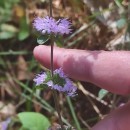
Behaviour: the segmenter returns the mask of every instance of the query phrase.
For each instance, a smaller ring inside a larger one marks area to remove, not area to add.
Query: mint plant
[[[65,94],[68,96],[73,97],[77,95],[76,91],[77,89],[77,88],[73,83],[67,76],[64,72],[62,68],[59,68],[55,70],[53,68],[53,55],[54,43],[57,39],[59,37],[65,35],[63,34],[67,34],[71,33],[71,23],[68,19],[64,18],[57,20],[55,20],[52,16],[52,0],[50,0],[50,16],[46,16],[45,18],[37,17],[34,19],[33,26],[37,31],[41,33],[42,37],[40,39],[40,44],[43,43],[47,42],[50,38],[51,44],[51,55],[50,59],[51,63],[51,71],[43,72],[39,74],[38,73],[34,79],[35,85],[36,83],[36,88],[40,88],[38,86],[42,87],[46,86],[47,87],[53,91],[53,93],[56,109],[58,113],[60,125],[61,125],[61,129],[59,130],[67,130],[63,125],[63,123],[61,117],[58,101],[57,96],[57,91]]]

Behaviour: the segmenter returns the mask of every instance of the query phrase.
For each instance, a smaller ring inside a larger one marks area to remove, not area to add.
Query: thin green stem
[[[54,39],[52,35],[51,38],[51,74],[53,78],[53,72],[54,68],[53,65],[54,67],[53,62],[53,51],[54,47],[53,49],[54,44],[54,40],[52,39]]]
[[[60,126],[61,124],[61,130],[64,130],[63,124],[61,116],[60,111],[58,100],[57,93],[56,91],[53,91],[53,95],[55,103],[55,106],[58,114],[59,120]]]

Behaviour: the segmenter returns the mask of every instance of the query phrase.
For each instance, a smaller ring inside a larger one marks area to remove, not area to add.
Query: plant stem
[[[50,8],[49,9],[50,13],[50,17],[52,17],[52,0],[49,0],[49,4]]]
[[[60,112],[59,104],[58,103],[57,92],[55,91],[53,91],[53,95],[55,103],[55,105],[59,118],[59,122],[61,126],[61,130],[64,130],[63,124]]]
[[[53,62],[53,52],[54,40],[53,36],[51,34],[51,74],[53,78],[53,69],[54,71]],[[49,1],[50,5],[50,9],[49,7],[50,11],[50,17],[52,17],[52,0]]]
[[[61,127],[62,130],[64,129],[63,126],[62,118],[61,117],[60,110],[58,102],[57,93],[54,89],[53,91],[53,95],[55,104],[55,108],[56,108],[58,114],[59,120]],[[53,49],[54,39],[52,35],[51,40],[51,76],[53,77],[54,73],[53,75]],[[52,78],[52,79],[53,79],[54,78]]]
[[[54,89],[53,92],[53,94],[55,105],[59,118],[59,122],[61,126],[61,130],[64,130],[63,125],[62,118],[61,117],[60,110],[57,97],[57,93]],[[54,41],[54,37],[52,34],[51,39],[51,75],[53,80],[53,74],[54,76],[53,72],[54,68],[53,61],[53,55]],[[50,2],[50,17],[52,17],[52,0],[48,1]]]

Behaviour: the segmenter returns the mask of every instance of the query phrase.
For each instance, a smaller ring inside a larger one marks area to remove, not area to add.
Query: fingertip
[[[50,68],[50,63],[51,51],[51,47],[49,46],[43,45],[39,45],[35,47],[33,51],[33,54],[36,60],[42,65],[47,68]],[[55,65],[55,60],[54,63]]]
[[[37,56],[39,53],[40,51],[41,53],[42,45],[39,45],[35,47],[33,51],[34,56]]]
[[[47,57],[45,56],[49,57],[47,56],[49,51],[50,51],[50,47],[43,45],[39,45],[35,47],[33,51],[33,54],[35,58],[39,61],[40,59],[40,61],[45,59],[42,58],[44,57],[42,56]]]

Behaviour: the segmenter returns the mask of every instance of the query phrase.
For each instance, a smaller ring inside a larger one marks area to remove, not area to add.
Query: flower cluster
[[[9,117],[8,119],[2,122],[1,123],[1,130],[7,130],[8,128],[9,123],[10,125],[11,119]]]
[[[61,34],[59,35],[69,34],[71,31],[70,26],[71,28],[71,22],[67,19],[59,19],[57,22],[54,18],[47,16],[44,18],[42,18],[38,17],[34,19],[33,25],[36,30],[41,32],[43,34],[47,34],[45,33],[50,34],[56,34],[54,35]]]
[[[68,96],[74,97],[76,94],[77,87],[73,85],[73,82],[68,78],[67,77],[64,73],[62,69],[63,68],[58,68],[60,69],[56,69],[54,72],[53,79],[50,72],[44,72],[40,74],[38,74],[34,79],[35,84],[36,82],[36,86],[38,86],[43,84],[47,85],[50,89],[58,90],[56,91],[62,92],[66,94]]]

